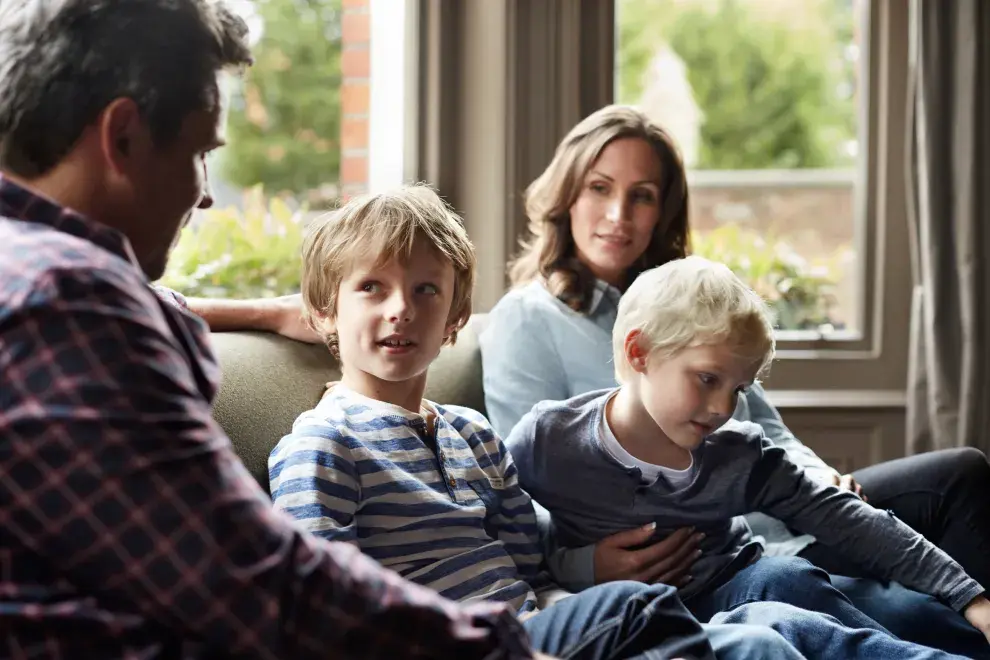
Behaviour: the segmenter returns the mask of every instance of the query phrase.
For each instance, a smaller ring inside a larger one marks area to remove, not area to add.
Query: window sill
[[[897,390],[857,390],[844,389],[840,390],[767,390],[767,398],[778,409],[901,409],[906,407],[906,392]]]

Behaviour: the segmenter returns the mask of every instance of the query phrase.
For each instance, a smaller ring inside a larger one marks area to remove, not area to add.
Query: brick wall
[[[367,190],[369,174],[368,168],[370,77],[370,0],[343,0],[342,32],[341,143],[341,159],[340,182],[342,197],[347,197]]]

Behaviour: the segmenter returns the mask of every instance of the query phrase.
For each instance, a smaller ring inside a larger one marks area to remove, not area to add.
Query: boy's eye
[[[699,379],[702,384],[708,386],[715,386],[718,382],[718,377],[712,374],[708,373],[699,373],[698,376]]]
[[[417,289],[419,293],[423,293],[429,295],[438,295],[439,291],[438,287],[434,285],[429,283],[425,283],[420,285]]]
[[[380,285],[375,282],[366,282],[361,284],[360,291],[367,293],[376,293],[380,291]]]

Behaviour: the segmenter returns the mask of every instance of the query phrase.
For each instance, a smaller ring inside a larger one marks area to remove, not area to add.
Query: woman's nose
[[[606,210],[606,219],[610,222],[615,223],[619,223],[625,218],[625,206],[621,198],[616,198],[608,202],[608,206]]]

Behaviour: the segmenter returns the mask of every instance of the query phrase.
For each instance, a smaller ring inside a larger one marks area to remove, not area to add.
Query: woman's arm
[[[821,481],[839,486],[832,477],[839,478],[839,473],[822,460],[815,452],[799,441],[786,425],[778,411],[767,398],[765,391],[759,383],[754,383],[745,393],[745,406],[748,411],[748,418],[742,421],[750,421],[760,425],[763,429],[764,433],[775,445],[784,449],[792,462],[804,468]]]
[[[489,419],[499,436],[507,437],[516,423],[540,401],[567,399],[569,392],[564,367],[547,327],[544,311],[519,297],[510,294],[499,302],[489,315],[488,324],[479,338],[482,356],[485,402]]]

